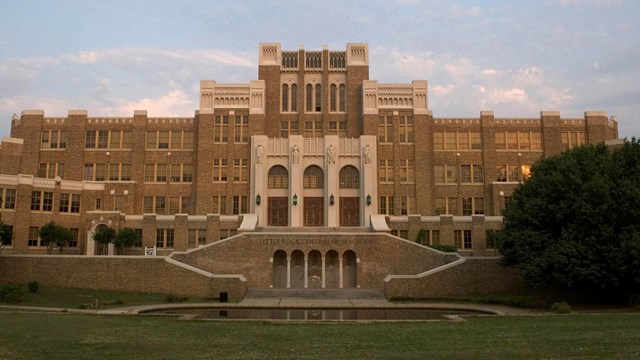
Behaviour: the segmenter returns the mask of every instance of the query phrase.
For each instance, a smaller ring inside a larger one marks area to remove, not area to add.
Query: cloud
[[[190,116],[197,107],[193,100],[189,98],[185,92],[181,90],[173,90],[162,96],[155,98],[144,98],[131,102],[121,100],[114,111],[124,115],[126,114],[132,115],[134,110],[148,110],[148,116]]]
[[[565,6],[586,6],[607,7],[621,5],[623,4],[623,0],[560,0],[559,3]]]

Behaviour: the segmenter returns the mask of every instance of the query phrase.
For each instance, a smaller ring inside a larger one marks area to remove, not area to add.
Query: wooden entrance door
[[[324,199],[321,197],[304,197],[304,226],[324,226],[324,220],[323,216],[324,212]]]
[[[288,226],[288,197],[268,197],[268,226]]]
[[[340,197],[340,226],[359,226],[359,197]]]

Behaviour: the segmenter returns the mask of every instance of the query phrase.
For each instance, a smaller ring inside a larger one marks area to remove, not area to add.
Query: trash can
[[[225,303],[228,302],[228,292],[220,292],[219,295],[219,300],[221,303]]]

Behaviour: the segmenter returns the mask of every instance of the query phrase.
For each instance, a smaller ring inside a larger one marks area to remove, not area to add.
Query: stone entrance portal
[[[340,226],[359,226],[359,197],[340,197]]]
[[[268,202],[268,226],[288,226],[288,197],[269,197]]]
[[[341,258],[336,250],[328,250],[323,257],[319,250],[312,250],[306,255],[300,250],[294,250],[289,257],[285,250],[276,250],[273,255],[273,281],[272,286],[275,288],[357,288],[357,260],[355,252],[351,250],[346,250]]]

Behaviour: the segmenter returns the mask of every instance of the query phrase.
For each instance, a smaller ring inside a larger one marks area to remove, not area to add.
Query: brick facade
[[[473,118],[437,118],[428,107],[428,82],[419,79],[408,84],[382,84],[369,79],[369,55],[367,43],[347,44],[346,50],[282,51],[279,43],[262,43],[259,48],[258,80],[240,84],[219,84],[211,80],[201,81],[200,106],[193,117],[156,118],[139,109],[130,117],[92,117],[82,110],[70,110],[67,117],[47,117],[42,110],[27,110],[12,119],[11,138],[4,138],[0,147],[0,188],[2,221],[14,227],[14,238],[4,252],[24,254],[45,254],[46,250],[33,236],[34,230],[51,220],[78,231],[78,241],[66,254],[96,254],[90,233],[100,224],[118,228],[126,226],[141,230],[143,240],[126,254],[143,255],[143,248],[159,245],[158,254],[165,255],[212,243],[236,234],[245,214],[258,214],[258,227],[286,226],[295,227],[369,227],[371,214],[384,214],[393,234],[414,241],[421,228],[429,232],[425,243],[455,244],[465,255],[492,255],[495,251],[485,243],[486,230],[500,228],[502,210],[515,187],[526,178],[529,167],[539,158],[560,153],[565,148],[586,143],[597,143],[617,138],[617,122],[602,112],[586,111],[583,118],[569,119],[554,111],[542,111],[538,118],[498,118],[488,110]],[[279,166],[285,169],[288,185],[278,188],[270,171]],[[357,180],[341,177],[345,167],[355,168]],[[318,178],[306,174],[311,166],[321,169]],[[293,156],[293,146],[299,146],[299,161]],[[274,211],[279,199],[282,212]],[[332,145],[336,156],[328,155]]]

